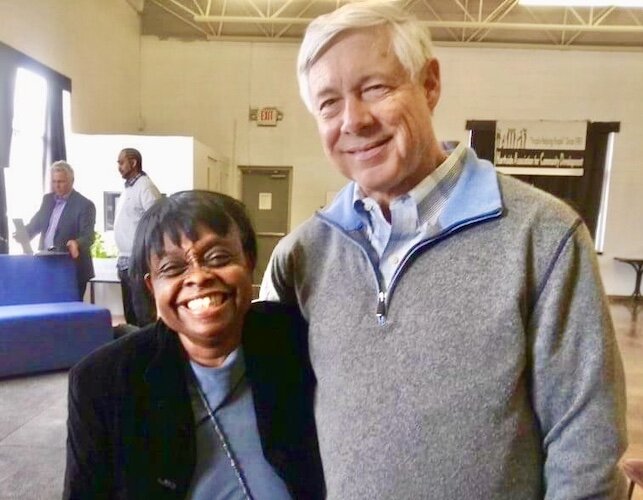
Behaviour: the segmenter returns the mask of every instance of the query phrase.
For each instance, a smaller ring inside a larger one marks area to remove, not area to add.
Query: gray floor
[[[67,416],[67,371],[5,379],[0,379],[0,499],[25,500],[38,500],[61,499],[65,464],[66,420]]]

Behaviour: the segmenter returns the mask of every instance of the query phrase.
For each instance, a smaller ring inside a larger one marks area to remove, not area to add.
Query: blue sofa
[[[78,295],[74,261],[67,255],[46,255],[40,256],[18,255],[0,255],[0,377],[67,368],[98,347],[111,341],[113,337],[110,311],[104,308],[82,302]]]

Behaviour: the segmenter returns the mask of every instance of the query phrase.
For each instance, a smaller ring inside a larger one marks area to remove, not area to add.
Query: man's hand
[[[79,256],[79,246],[77,241],[75,240],[69,240],[66,244],[66,246],[70,254],[73,259],[77,259]]]

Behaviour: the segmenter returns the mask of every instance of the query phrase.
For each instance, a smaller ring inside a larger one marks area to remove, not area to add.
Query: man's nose
[[[341,128],[342,133],[358,133],[363,129],[372,125],[374,120],[369,105],[358,97],[348,97],[345,101],[343,113],[342,127]]]

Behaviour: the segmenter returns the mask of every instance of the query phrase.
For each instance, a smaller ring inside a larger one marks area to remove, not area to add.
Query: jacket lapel
[[[299,404],[303,393],[301,374],[287,336],[293,329],[284,316],[270,315],[260,315],[252,310],[247,314],[243,337],[243,343],[247,377],[252,390],[258,428],[265,457],[284,479],[288,479],[288,460],[292,455],[292,450],[297,447],[301,436]]]
[[[183,353],[175,333],[170,331],[159,321],[156,326],[158,351],[149,364],[145,373],[145,380],[149,389],[149,409],[151,476],[162,489],[175,492],[179,495],[186,492],[189,486],[196,459],[195,431],[193,414],[185,379]]]

